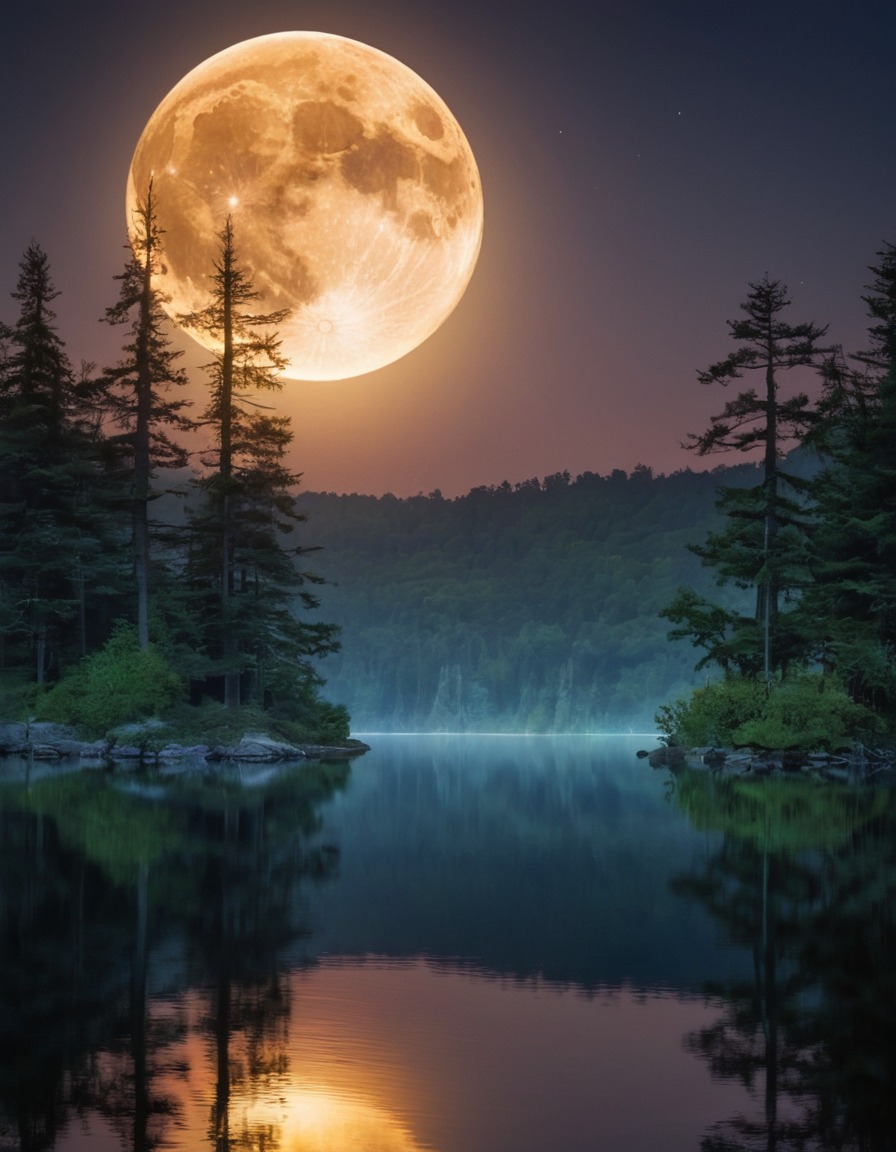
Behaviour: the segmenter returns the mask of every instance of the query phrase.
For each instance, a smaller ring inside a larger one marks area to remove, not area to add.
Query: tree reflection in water
[[[700,1143],[704,1152],[828,1150],[874,1152],[896,1149],[896,790],[838,787],[805,779],[751,780],[688,771],[675,777],[674,796],[697,828],[723,831],[723,843],[699,871],[673,879],[674,891],[707,907],[732,942],[752,949],[753,981],[706,986],[708,995],[725,1003],[719,1021],[686,1037],[687,1049],[707,1060],[715,1077],[738,1079],[763,1102],[754,1115],[739,1114],[712,1127]]]
[[[84,773],[1,787],[0,798],[0,976],[0,1149],[44,1152],[54,1147],[65,1128],[78,1118],[97,1113],[136,1152],[160,1148],[178,1115],[174,1082],[188,1071],[181,1062],[187,1003],[178,995],[189,986],[213,989],[204,1030],[216,1052],[217,1083],[210,1125],[213,1148],[277,1147],[274,1130],[230,1136],[228,1104],[232,1086],[247,1077],[258,1083],[283,1066],[289,1004],[278,977],[278,955],[305,933],[301,889],[308,879],[326,879],[338,861],[336,849],[309,851],[307,838],[318,827],[317,806],[348,781],[347,764],[301,765],[260,788],[246,789],[222,777],[169,783]],[[149,954],[153,954],[153,996],[166,995],[170,1010],[147,1014]],[[242,1038],[238,1061],[233,1058],[231,1031]]]
[[[646,1098],[667,1110],[650,1131],[665,1131],[666,1117],[681,1113],[679,1144],[692,1149],[702,1129],[704,1152],[894,1149],[894,797],[890,791],[820,788],[807,780],[751,782],[698,775],[675,778],[674,793],[683,813],[669,813],[654,774],[620,776],[632,762],[595,767],[577,742],[561,771],[541,772],[536,759],[515,775],[502,745],[481,772],[472,760],[418,772],[413,749],[378,773],[359,773],[350,795],[327,809],[331,840],[344,844],[342,881],[311,895],[311,882],[334,875],[340,854],[320,844],[316,811],[347,779],[348,767],[304,765],[261,788],[242,790],[222,779],[173,782],[113,774],[0,785],[0,1149],[144,1152],[165,1146],[226,1151],[380,1147],[411,1152],[419,1128],[433,1147],[504,1147],[493,1132],[515,1132],[511,1147],[584,1147],[593,1132],[615,1129],[615,1148],[664,1147],[630,1137]],[[446,939],[460,954],[493,957],[490,972],[561,974],[576,996],[511,995],[495,982],[355,968],[322,981],[299,978],[306,954],[349,943],[340,955],[446,956]],[[673,1082],[688,1086],[649,1097],[650,1081],[664,1079],[683,1030],[698,1028],[688,997],[633,1007],[631,1013],[600,1005],[594,990],[619,988],[618,974],[642,970],[645,953],[674,952],[661,988],[688,990],[713,969],[727,974],[709,990],[712,1016],[687,1039]],[[330,910],[314,942],[304,942],[309,905]],[[549,1115],[562,1125],[568,1139],[537,1142]],[[704,1083],[703,1068],[724,1079],[698,1101],[688,1094]],[[664,899],[667,873],[691,905]],[[537,950],[527,944],[533,925],[545,928]],[[726,939],[714,956],[711,918]],[[477,1028],[456,1022],[470,1004]],[[595,1067],[607,1065],[595,1105]],[[493,910],[518,905],[517,915],[497,919]],[[689,925],[687,950],[671,939]],[[437,1021],[441,1046],[423,1021]]]

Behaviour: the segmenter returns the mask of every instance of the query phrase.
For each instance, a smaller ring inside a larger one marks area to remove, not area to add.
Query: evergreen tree
[[[96,503],[99,453],[96,390],[86,368],[77,379],[54,326],[55,314],[50,306],[58,294],[52,282],[47,257],[37,244],[31,243],[20,264],[20,274],[13,298],[19,302],[19,318],[6,335],[7,352],[0,376],[0,577],[5,587],[3,614],[8,633],[24,640],[32,647],[36,680],[42,684],[66,642],[83,655],[87,647],[88,595],[104,592],[110,564],[114,562],[106,536],[108,525]]]
[[[896,363],[896,246],[885,242],[884,248],[877,253],[880,263],[869,268],[874,275],[874,282],[868,288],[869,295],[861,297],[868,307],[869,317],[875,322],[869,329],[871,349],[856,354],[854,359],[863,364],[879,381],[888,374]]]
[[[811,323],[789,324],[780,315],[791,303],[785,285],[765,278],[751,287],[742,308],[745,317],[728,323],[732,337],[739,345],[729,356],[698,374],[700,383],[726,386],[749,370],[764,374],[764,387],[747,389],[728,402],[703,435],[690,437],[687,446],[699,453],[762,451],[761,483],[746,489],[720,489],[718,506],[727,521],[720,532],[709,535],[705,544],[692,547],[703,563],[716,569],[719,581],[755,588],[755,619],[728,612],[722,621],[709,604],[683,591],[663,614],[679,626],[671,636],[692,636],[696,644],[709,644],[709,659],[749,674],[761,670],[766,679],[803,653],[805,643],[794,618],[782,619],[781,601],[804,587],[808,572],[806,485],[800,478],[782,471],[779,462],[786,444],[803,438],[816,419],[806,393],[781,398],[779,373],[801,367],[818,367],[831,350],[819,344],[828,329]],[[712,627],[707,631],[707,615],[712,617]]]
[[[806,628],[814,633],[817,657],[828,667],[836,667],[856,698],[893,717],[896,713],[896,467],[892,453],[896,435],[896,248],[888,244],[871,270],[875,278],[865,299],[871,320],[868,349],[848,358],[838,357],[829,363],[820,408],[823,419],[814,439],[828,461],[813,487],[819,515],[815,535],[815,581],[803,607]]]
[[[138,645],[143,651],[149,647],[151,556],[150,504],[155,497],[151,485],[156,469],[183,467],[189,462],[186,450],[172,438],[171,432],[185,432],[194,426],[184,413],[188,400],[170,398],[169,393],[187,384],[186,374],[177,362],[182,353],[171,349],[160,292],[153,286],[162,247],[150,181],[145,201],[139,205],[136,215],[133,248],[119,279],[121,283],[119,301],[107,310],[105,319],[112,324],[130,323],[130,335],[121,362],[104,374],[116,422],[122,430],[113,440],[124,465],[130,496]]]
[[[292,437],[288,418],[276,415],[258,401],[258,393],[281,390],[278,372],[285,366],[275,329],[287,313],[254,313],[250,305],[259,298],[236,255],[232,217],[228,217],[220,236],[220,255],[213,268],[211,299],[206,308],[183,318],[185,323],[212,336],[221,347],[208,367],[211,397],[202,418],[213,430],[214,448],[203,462],[210,469],[201,482],[205,500],[192,522],[195,536],[190,569],[193,584],[209,596],[208,645],[214,669],[223,675],[225,704],[232,708],[240,703],[242,677],[250,671],[262,700],[281,688],[305,701],[313,699],[320,680],[313,671],[309,659],[338,649],[333,626],[303,622],[296,614],[296,607],[314,608],[317,601],[304,585],[316,578],[298,569],[295,561],[307,550],[286,540],[304,518],[294,507],[294,491],[301,478],[287,467],[285,459]]]
[[[845,357],[839,348],[825,360],[822,369],[823,389],[817,410],[819,419],[807,439],[821,454],[831,456],[841,455],[852,437],[860,441],[865,429],[876,419],[880,400],[879,390],[882,382],[896,362],[896,246],[887,244],[878,254],[880,263],[869,267],[875,278],[863,297],[872,323],[869,329],[869,348]]]

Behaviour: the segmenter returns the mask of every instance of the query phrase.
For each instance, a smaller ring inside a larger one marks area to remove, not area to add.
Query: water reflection
[[[225,779],[168,781],[99,775],[48,778],[0,789],[0,1149],[55,1152],[172,1149],[178,1152],[377,1152],[615,1151],[892,1149],[894,1114],[894,868],[896,809],[892,793],[685,775],[669,779],[634,760],[635,741],[418,739],[384,741],[355,765],[306,766],[248,791]]]
[[[275,1104],[249,1104],[244,1112],[246,1130],[282,1130],[283,1137],[280,1145],[266,1140],[264,1146],[269,1149],[283,1147],[298,1152],[355,1152],[359,1149],[368,1149],[372,1152],[418,1152],[420,1147],[389,1113],[371,1105],[340,1097],[325,1089],[287,1090]],[[270,1121],[256,1119],[266,1112],[275,1118]]]
[[[328,1075],[302,1059],[296,1033],[303,1011],[295,1008],[299,990],[292,975],[276,990],[234,986],[227,1035],[220,1030],[219,991],[191,991],[178,1006],[185,1023],[185,1033],[171,1044],[167,1053],[169,1072],[166,1086],[177,1102],[177,1139],[170,1135],[166,1145],[190,1150],[203,1148],[234,1152],[239,1149],[288,1150],[292,1152],[378,1150],[385,1152],[415,1152],[418,1147],[409,1130],[391,1106],[390,1092],[368,1078],[350,1045],[340,1049],[342,1064],[352,1069],[350,1077]],[[332,1050],[335,1038],[326,1035],[325,1042]]]
[[[232,996],[234,985],[270,989],[277,984],[277,954],[306,930],[300,892],[303,880],[324,878],[333,870],[335,853],[308,847],[308,836],[317,828],[316,806],[346,782],[348,768],[329,765],[285,775],[261,790],[247,791],[223,778],[169,785],[87,773],[6,785],[0,795],[0,855],[3,883],[0,893],[0,1023],[4,1037],[0,1070],[0,1146],[40,1152],[80,1139],[72,1118],[92,1114],[103,1116],[102,1130],[139,1152],[160,1146],[178,1122],[180,1102],[170,1077],[173,1046],[187,1033],[183,1010],[149,1012],[150,999],[161,992],[211,984],[217,995],[205,1027],[220,1053],[212,1130],[226,1142],[226,1116],[230,1079],[227,1036],[234,1021],[243,1019],[244,995]],[[275,990],[262,1007],[252,994],[245,1015],[274,1019]],[[93,1127],[84,1146],[99,1147]]]
[[[676,779],[676,799],[698,827],[723,831],[723,842],[701,869],[679,876],[674,890],[708,909],[729,938],[749,949],[753,963],[751,980],[712,983],[709,988],[726,1006],[713,1025],[690,1032],[687,1048],[708,1062],[715,1076],[739,1079],[749,1090],[756,1106],[715,1123],[700,1144],[705,1151],[745,1149],[891,1149],[896,1147],[896,927],[896,794],[890,789],[848,789],[806,781],[729,779],[688,772]]]
[[[310,894],[315,930],[310,946],[313,954],[417,956],[528,981],[550,981],[592,991],[621,985],[700,993],[708,969],[729,976],[745,970],[741,952],[721,939],[711,919],[698,908],[669,897],[669,876],[702,861],[718,834],[697,835],[667,801],[662,778],[636,761],[637,738],[507,738],[397,737],[359,764],[350,791],[325,808],[324,821],[341,848],[340,884]]]
[[[246,1038],[238,1028],[231,1036],[231,1064],[244,1072],[230,1092],[227,1143],[214,1143],[208,1124],[210,1102],[215,1099],[217,1051],[200,1040],[208,1000],[193,997],[187,1009],[188,1034],[170,1055],[190,1071],[172,1086],[179,1100],[178,1148],[285,1149],[308,1152],[327,1136],[331,1152],[417,1151],[493,1152],[496,1148],[587,1150],[592,1148],[690,1150],[699,1124],[709,1122],[719,1095],[708,1096],[703,1068],[680,1052],[682,1031],[697,1020],[711,1021],[712,1011],[696,1003],[620,990],[586,1000],[573,991],[546,987],[535,993],[528,986],[436,968],[424,961],[395,963],[382,961],[329,961],[290,976],[291,1017],[288,1036],[278,1035],[272,1046],[285,1057],[275,1072],[252,1076],[244,1057]],[[310,1129],[311,1104],[330,1127]],[[741,1092],[722,1089],[722,1099],[734,1104]]]

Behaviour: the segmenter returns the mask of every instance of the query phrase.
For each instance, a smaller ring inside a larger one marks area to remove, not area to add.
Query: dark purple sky
[[[243,39],[286,29],[325,30],[365,41],[405,62],[437,90],[462,124],[479,163],[485,198],[485,237],[477,270],[458,309],[431,339],[397,364],[353,381],[288,385],[283,405],[294,417],[297,465],[311,490],[455,494],[476,486],[558,472],[629,470],[640,461],[661,472],[705,464],[679,448],[687,433],[701,431],[727,397],[697,384],[696,371],[728,353],[727,320],[736,317],[749,283],[768,273],[791,287],[793,321],[830,322],[829,337],[851,349],[863,346],[866,270],[884,241],[896,242],[896,8],[888,3],[632,0],[604,3],[383,0],[150,0],[93,0],[88,4],[13,0],[3,16],[0,235],[0,319],[13,320],[18,261],[32,238],[47,251],[56,281],[58,323],[72,359],[109,363],[117,357],[120,334],[97,322],[115,295],[125,236],[124,188],[133,147],[154,107],[183,75],[207,57]],[[203,353],[184,339],[189,364],[203,363]]]

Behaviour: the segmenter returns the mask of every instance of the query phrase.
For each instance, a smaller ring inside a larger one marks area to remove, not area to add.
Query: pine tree
[[[896,714],[896,464],[892,453],[896,437],[896,247],[887,244],[870,270],[875,275],[865,300],[871,320],[868,349],[852,356],[831,358],[819,407],[823,419],[813,438],[827,461],[813,488],[819,519],[814,534],[814,584],[802,607],[806,627],[814,635],[817,657],[827,667],[837,669],[855,698],[894,718]]]
[[[156,216],[151,181],[144,201],[136,211],[133,248],[120,277],[120,300],[107,310],[105,318],[111,324],[130,323],[130,336],[120,363],[103,374],[117,425],[123,430],[111,440],[123,464],[130,493],[134,580],[136,593],[138,645],[143,651],[149,647],[150,616],[151,542],[150,504],[157,496],[151,485],[157,469],[183,467],[189,462],[186,450],[171,437],[173,432],[186,432],[194,426],[184,413],[190,402],[168,395],[187,384],[186,372],[177,363],[182,353],[171,349],[161,293],[154,286],[161,250],[161,235]]]
[[[296,613],[296,607],[314,608],[317,602],[305,585],[316,578],[298,569],[295,561],[308,550],[285,541],[304,517],[295,510],[294,493],[301,477],[286,466],[285,457],[292,440],[289,419],[273,413],[258,400],[259,393],[280,391],[279,373],[287,362],[280,352],[276,327],[286,316],[286,312],[254,313],[250,305],[259,298],[237,257],[232,217],[228,217],[220,236],[220,255],[213,268],[211,300],[206,308],[183,318],[185,324],[209,334],[221,347],[209,365],[210,399],[202,418],[213,430],[214,448],[203,462],[209,470],[201,481],[204,503],[193,519],[195,541],[191,563],[193,584],[211,594],[209,620],[209,650],[223,679],[225,704],[231,708],[240,704],[242,675],[251,671],[261,698],[280,682],[301,695],[312,697],[319,681],[308,660],[338,648],[333,626],[303,622]]]
[[[874,275],[874,282],[866,289],[869,294],[862,297],[872,323],[869,329],[869,348],[846,357],[839,348],[822,365],[823,390],[818,405],[818,422],[808,438],[814,448],[822,454],[832,455],[855,434],[861,439],[862,430],[876,419],[880,399],[879,390],[881,384],[896,362],[896,246],[886,244],[878,254],[880,262],[869,269]]]
[[[750,370],[764,374],[764,388],[744,390],[728,403],[703,435],[689,437],[688,447],[700,454],[762,450],[761,483],[748,489],[720,488],[718,507],[727,520],[723,529],[692,550],[717,571],[720,582],[755,588],[755,619],[728,612],[724,621],[713,616],[713,627],[707,634],[705,616],[712,606],[682,593],[663,614],[681,626],[671,635],[695,637],[695,644],[710,639],[710,658],[749,674],[761,669],[766,680],[802,653],[804,641],[793,620],[782,620],[781,599],[797,593],[807,580],[807,515],[804,480],[782,471],[779,460],[786,445],[803,438],[816,419],[805,392],[784,399],[780,395],[779,373],[801,367],[819,367],[831,350],[819,344],[828,329],[811,323],[789,324],[780,315],[791,303],[786,286],[767,278],[752,284],[746,300],[741,306],[746,318],[728,322],[732,338],[740,345],[728,357],[697,374],[701,383],[727,385]]]
[[[877,253],[880,263],[869,268],[874,275],[874,282],[868,288],[869,295],[861,297],[868,307],[869,316],[875,323],[868,329],[871,346],[869,350],[855,354],[854,359],[865,365],[877,380],[882,380],[892,369],[896,361],[896,246],[885,242],[884,248]]]
[[[0,578],[5,586],[4,615],[9,635],[26,640],[32,651],[37,682],[42,684],[67,644],[83,656],[87,647],[88,597],[106,592],[105,582],[115,558],[107,535],[109,523],[100,513],[96,501],[100,451],[95,389],[88,366],[76,377],[56,329],[51,304],[58,294],[52,282],[47,256],[32,242],[20,263],[20,274],[13,298],[19,302],[19,318],[6,333],[7,350],[0,377]]]

